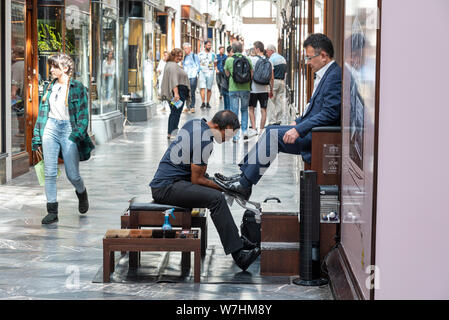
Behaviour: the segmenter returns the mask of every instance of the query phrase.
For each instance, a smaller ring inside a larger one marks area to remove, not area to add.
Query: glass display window
[[[26,41],[25,18],[25,5],[24,1],[19,1],[13,0],[11,3],[11,85],[11,143],[11,151],[13,155],[26,151],[26,134],[25,130],[26,120],[26,101],[25,87],[26,83],[25,78],[25,55]]]
[[[144,64],[144,95],[145,101],[152,101],[155,95],[155,85],[156,81],[155,76],[155,64],[154,55],[155,51],[154,38],[154,26],[152,18],[154,9],[150,6],[146,5],[145,8],[145,52],[146,52]]]
[[[83,83],[86,88],[89,88],[90,83],[89,50],[90,15],[83,11],[79,11],[76,6],[65,6],[65,53],[70,55],[74,61],[75,65],[73,76],[73,78]],[[87,0],[77,2],[84,4],[84,7],[89,1]]]
[[[103,114],[114,111],[118,109],[118,63],[118,47],[117,43],[118,31],[118,17],[117,2],[108,0],[101,3],[92,3],[92,50],[93,54],[92,65],[92,82],[91,86],[92,114]]]
[[[90,21],[90,15],[86,10],[90,5],[88,0],[67,1],[67,4],[63,1],[51,1],[51,4],[57,3],[60,5],[48,5],[50,1],[38,0],[38,18],[37,22],[38,34],[38,54],[39,76],[39,91],[42,95],[45,82],[51,81],[49,70],[47,62],[49,56],[62,52],[70,55],[73,59],[75,63],[74,78],[80,81],[88,88],[90,75],[89,60],[89,43]]]
[[[144,97],[143,88],[143,70],[142,66],[143,48],[143,19],[133,18],[130,17],[129,22],[128,57],[128,91],[131,97],[134,102],[142,102]]]

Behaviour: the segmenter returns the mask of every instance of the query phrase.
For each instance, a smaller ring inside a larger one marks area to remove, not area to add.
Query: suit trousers
[[[226,255],[239,250],[244,247],[239,233],[223,193],[215,189],[199,185],[194,184],[188,181],[181,180],[160,188],[152,188],[153,199],[158,203],[169,205],[178,206],[186,208],[208,208],[211,213],[211,217],[218,233]]]
[[[284,109],[285,101],[285,81],[283,80],[275,79],[274,81],[273,94],[273,98],[269,99],[268,108],[268,117],[269,115],[268,124],[280,123],[282,121],[282,117]]]
[[[239,165],[242,172],[249,182],[256,185],[276,158],[278,153],[280,152],[297,155],[300,155],[302,151],[310,149],[310,143],[300,137],[292,144],[288,144],[284,143],[283,138],[286,132],[295,127],[293,126],[268,126],[258,141],[245,156],[243,160]]]

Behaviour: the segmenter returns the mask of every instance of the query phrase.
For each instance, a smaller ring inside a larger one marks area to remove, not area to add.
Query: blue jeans
[[[221,91],[223,98],[224,106],[224,110],[231,110],[230,105],[230,101],[229,92],[225,90],[223,90]]]
[[[230,106],[230,110],[238,116],[239,114],[239,103],[240,101],[241,124],[241,128],[242,134],[247,133],[248,125],[248,110],[250,95],[250,91],[229,91]],[[239,139],[239,135],[238,132],[234,138],[234,142]]]
[[[57,189],[56,182],[58,167],[58,156],[61,150],[64,161],[66,175],[79,194],[85,191],[85,186],[79,172],[79,156],[77,144],[68,139],[72,131],[70,121],[66,120],[57,120],[52,118],[48,118],[44,131],[42,139],[42,147],[45,166],[45,189],[47,201],[49,203],[57,202]]]
[[[171,112],[169,116],[168,123],[168,135],[170,135],[172,134],[174,130],[178,129],[179,121],[180,123],[180,118],[185,102],[183,104],[179,109],[174,106],[169,102],[169,104]]]
[[[195,97],[197,85],[198,80],[196,79],[198,78],[189,78],[190,84],[191,102],[190,106],[187,107],[188,109],[195,108],[195,101],[196,103]]]

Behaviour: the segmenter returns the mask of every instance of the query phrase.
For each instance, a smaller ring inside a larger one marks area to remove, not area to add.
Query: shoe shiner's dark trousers
[[[258,141],[246,155],[239,165],[242,172],[246,179],[254,185],[257,184],[262,177],[264,173],[276,158],[278,152],[288,153],[289,154],[300,155],[302,151],[310,149],[310,141],[307,139],[299,138],[292,144],[285,144],[283,140],[284,134],[295,126],[268,126],[263,134]],[[271,149],[273,143],[277,143],[277,153],[276,150],[276,145]],[[261,154],[264,159],[259,159]]]
[[[243,246],[238,230],[224,196],[222,192],[208,187],[193,184],[190,182],[181,180],[167,186],[159,188],[152,188],[153,199],[158,203],[188,208],[208,208],[211,213],[211,217],[218,233],[225,252],[227,255],[242,248]]]

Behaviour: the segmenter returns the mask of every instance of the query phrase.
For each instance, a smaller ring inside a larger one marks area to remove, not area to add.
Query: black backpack
[[[263,58],[259,56],[258,55],[258,60],[254,68],[254,74],[253,79],[255,83],[263,85],[269,85],[272,77],[272,66],[269,60],[264,57]]]
[[[251,67],[250,63],[246,57],[242,56],[234,56],[233,67],[233,72],[232,76],[235,83],[242,84],[243,84],[247,83],[251,81]]]

